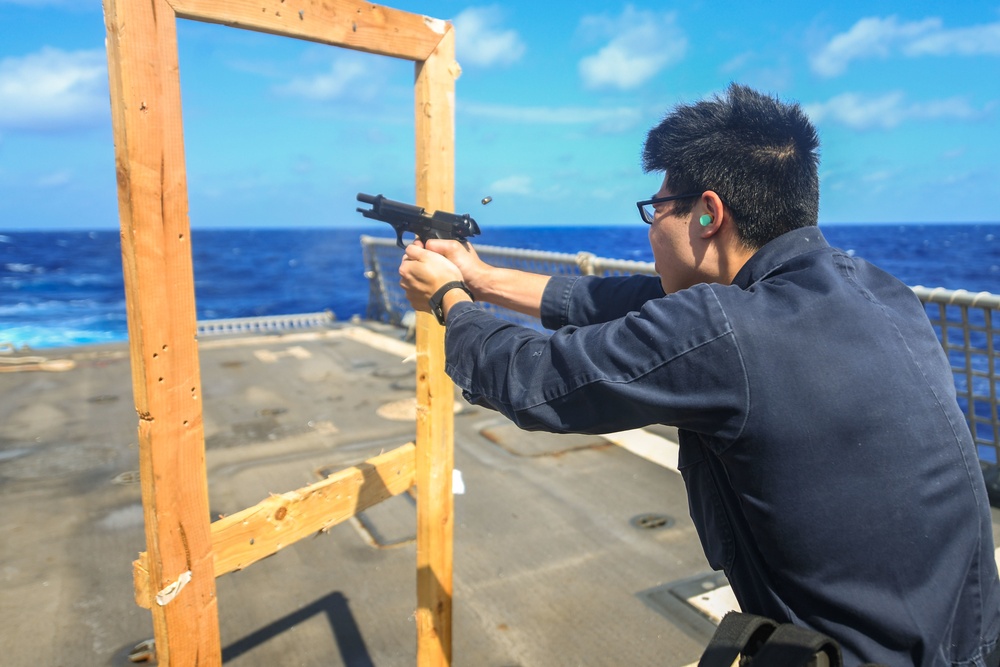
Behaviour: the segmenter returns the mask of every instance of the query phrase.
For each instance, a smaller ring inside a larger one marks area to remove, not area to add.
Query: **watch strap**
[[[453,289],[462,289],[475,302],[475,298],[469,288],[461,281],[451,281],[442,286],[430,297],[429,302],[431,311],[435,316],[440,325],[445,325],[443,309],[443,299],[446,293]]]

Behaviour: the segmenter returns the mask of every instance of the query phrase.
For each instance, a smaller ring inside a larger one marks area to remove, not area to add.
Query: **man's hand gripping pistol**
[[[423,242],[433,238],[465,241],[466,237],[478,235],[480,231],[478,224],[468,213],[462,215],[437,210],[431,215],[427,215],[424,208],[387,199],[381,195],[357,194],[357,201],[372,205],[371,209],[356,208],[364,217],[386,222],[394,228],[397,236],[397,244],[400,248],[404,247],[402,236],[404,232],[412,233]]]

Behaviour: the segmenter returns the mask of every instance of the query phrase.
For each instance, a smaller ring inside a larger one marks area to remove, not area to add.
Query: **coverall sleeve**
[[[664,293],[658,277],[641,275],[605,277],[590,276],[554,277],[550,279],[542,298],[541,309],[541,321],[545,328],[554,330],[568,324],[579,326],[607,322],[625,316],[628,312],[637,311],[649,300],[663,297]]]
[[[748,398],[743,366],[733,332],[719,302],[709,286],[697,286],[689,290],[646,302],[642,308],[607,322],[585,326],[566,325],[549,335],[492,317],[470,301],[454,305],[449,313],[446,332],[446,370],[470,402],[497,410],[525,429],[556,432],[607,433],[658,423],[674,425],[725,439],[737,438],[745,419]],[[574,313],[577,305],[570,304],[567,312]]]

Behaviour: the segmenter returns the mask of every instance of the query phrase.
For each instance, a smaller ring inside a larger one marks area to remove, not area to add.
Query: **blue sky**
[[[506,2],[485,5],[445,0],[399,0],[390,6],[455,22],[462,73],[456,84],[456,210],[473,213],[481,225],[576,224],[640,224],[633,203],[658,189],[658,177],[641,173],[639,158],[644,135],[673,105],[712,95],[734,80],[803,104],[822,135],[820,224],[855,222],[1000,222],[1000,2],[805,2],[723,3]],[[360,226],[369,223],[353,212],[358,191],[409,201],[413,198],[413,63],[182,19],[178,24],[190,212],[194,227]],[[102,8],[97,0],[0,0],[0,229],[114,229],[118,223]]]

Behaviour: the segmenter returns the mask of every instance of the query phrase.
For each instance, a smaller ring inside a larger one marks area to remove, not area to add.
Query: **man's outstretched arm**
[[[532,273],[518,270],[492,266],[482,261],[471,244],[445,240],[429,239],[426,248],[442,255],[458,267],[462,274],[462,279],[471,290],[476,299],[535,317],[540,317],[542,296],[551,276]]]

